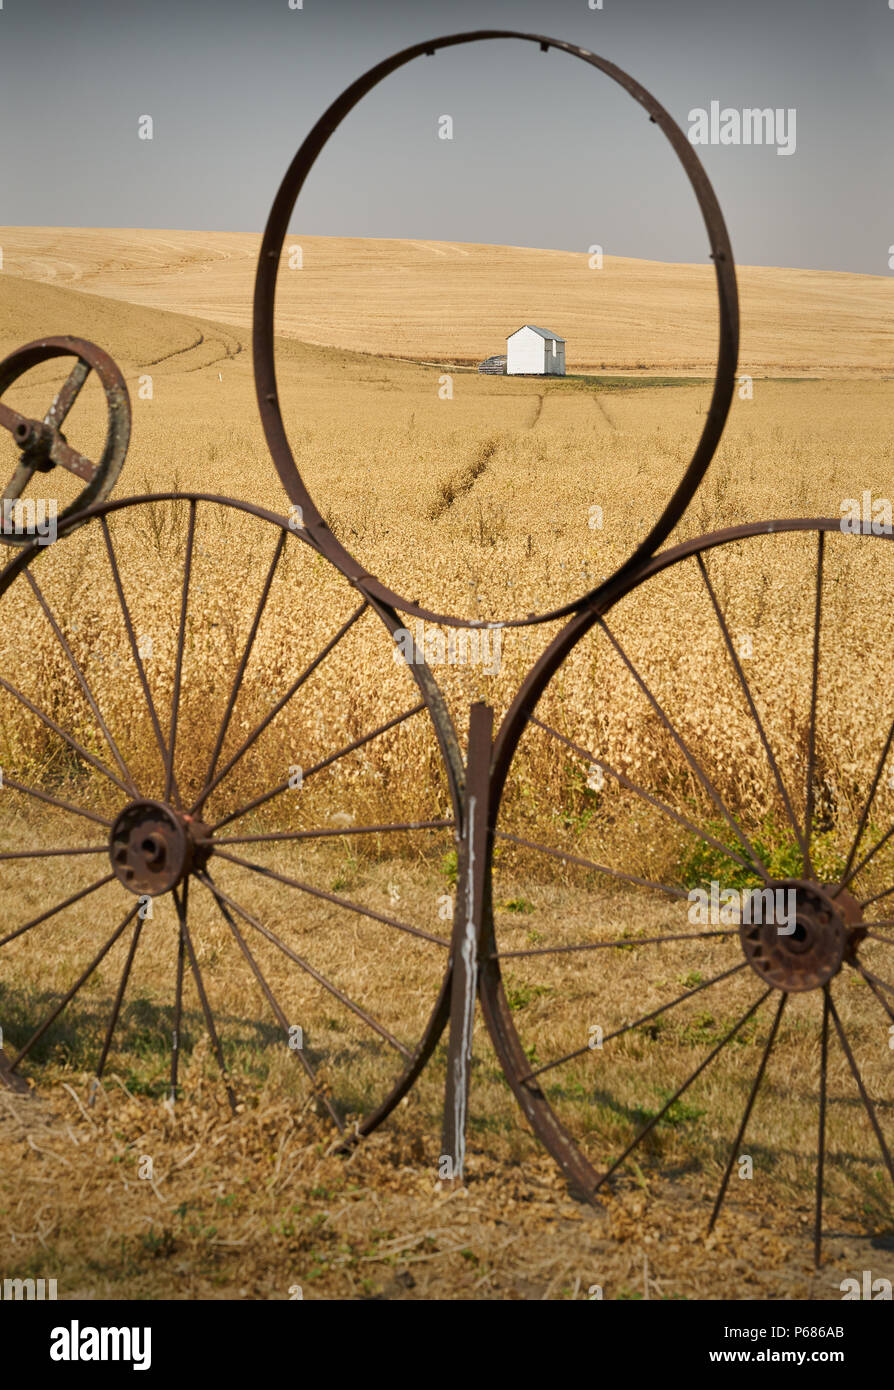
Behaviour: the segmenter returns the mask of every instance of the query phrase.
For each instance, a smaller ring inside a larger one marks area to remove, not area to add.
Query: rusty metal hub
[[[127,805],[115,821],[111,834],[109,851],[113,871],[124,886],[137,895],[158,896],[175,888],[194,867],[202,868],[210,853],[209,830],[205,824],[178,811],[164,803],[150,800],[139,800]]]
[[[768,885],[775,903],[793,904],[794,912],[790,916],[766,913],[770,920],[741,923],[740,934],[746,960],[765,983],[786,992],[804,992],[822,987],[839,971],[853,937],[853,945],[865,933],[859,925],[861,914],[855,899],[844,890],[834,897],[835,888],[801,880],[781,880]]]

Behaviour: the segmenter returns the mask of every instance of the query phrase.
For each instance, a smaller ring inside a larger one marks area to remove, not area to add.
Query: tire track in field
[[[438,520],[450,509],[456,500],[471,491],[479,477],[486,472],[490,462],[499,447],[499,440],[494,437],[483,442],[470,462],[461,469],[448,474],[438,485],[436,496],[429,505],[428,512],[430,520]]]
[[[183,370],[188,373],[201,371],[216,365],[220,362],[232,360],[243,351],[243,344],[237,340],[235,350],[231,350],[231,344],[224,339],[208,338],[207,343],[210,348],[216,345],[223,348],[223,353],[210,358],[192,367],[187,367]]]
[[[203,346],[214,355],[192,366],[179,363],[175,364],[185,373],[191,373],[203,370],[223,361],[232,360],[243,351],[243,344],[237,338],[233,347],[233,340],[215,336],[207,337],[201,332],[196,341],[138,365],[142,367],[155,366],[169,362],[196,352]]]
[[[590,394],[594,405],[610,429],[614,432],[617,427],[602,402],[598,394],[594,392]]]
[[[538,396],[534,417],[529,426],[530,430],[536,427],[545,428],[579,427],[586,419],[587,407],[578,391],[553,390],[546,391]],[[589,395],[596,410],[600,428],[615,431],[617,426],[597,395],[590,391]]]
[[[205,341],[204,334],[200,333],[198,338],[195,342],[183,347],[164,354],[139,365],[144,366],[153,366],[169,360],[174,357],[179,356],[194,350],[202,345]]]

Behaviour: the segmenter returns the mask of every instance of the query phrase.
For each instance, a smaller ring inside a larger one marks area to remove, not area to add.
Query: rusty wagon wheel
[[[890,1228],[894,987],[894,702],[888,670],[894,625],[888,600],[894,578],[890,525],[844,535],[841,520],[786,520],[722,530],[658,554],[600,610],[578,615],[543,653],[503,722],[493,753],[491,876],[483,939],[482,1001],[494,1044],[523,1113],[578,1191],[595,1202],[611,1183],[659,1172],[693,1180],[710,1194],[710,1225],[739,1205],[783,1198],[814,1227],[815,1258],[820,1260],[824,1207],[840,1221],[861,1210],[869,1224]]]
[[[58,512],[57,525],[109,496],[120,473],[127,452],[131,422],[129,397],[123,376],[111,356],[91,342],[71,336],[47,337],[22,346],[0,362],[0,396],[36,366],[56,358],[73,357],[77,360],[40,421],[32,418],[0,401],[0,425],[9,432],[19,457],[13,476],[3,492],[2,501],[10,503],[22,498],[33,479],[60,467],[85,484],[75,497]],[[95,372],[104,393],[108,411],[108,423],[104,446],[96,463],[70,445],[62,428],[91,372]],[[34,536],[12,527],[6,508],[0,521],[0,542],[9,545],[28,545]]]
[[[427,666],[393,662],[395,615],[359,594],[286,519],[249,504],[203,494],[163,494],[102,503],[62,524],[55,544],[19,551],[0,576],[0,735],[3,759],[0,798],[0,1019],[8,1082],[36,1057],[101,1079],[111,1067],[148,1091],[177,1096],[186,1058],[201,1072],[201,1054],[192,1045],[204,1027],[231,1105],[236,1107],[237,1076],[289,1067],[342,1132],[366,1133],[405,1095],[435,1046],[447,1016],[450,920],[425,874],[455,847],[461,765],[452,726]]]

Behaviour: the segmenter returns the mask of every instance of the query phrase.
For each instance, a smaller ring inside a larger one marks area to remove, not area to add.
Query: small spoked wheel
[[[601,614],[580,615],[552,644],[516,698],[497,739],[493,766],[497,797],[483,988],[485,1012],[500,1058],[528,1120],[580,1192],[596,1201],[614,1184],[664,1173],[683,1185],[683,1204],[704,1201],[710,1226],[736,1204],[795,1212],[813,1225],[817,1262],[824,1229],[890,1228],[894,1185],[891,1070],[894,1045],[894,701],[888,669],[894,627],[887,597],[894,582],[894,547],[889,534],[845,533],[839,521],[779,521],[719,532],[664,552]]]
[[[6,906],[0,940],[0,1012],[7,1081],[38,1065],[118,1080],[173,1099],[206,1064],[219,1070],[230,1104],[269,1077],[300,1088],[346,1134],[367,1132],[402,1098],[430,1055],[446,1021],[451,920],[443,861],[454,852],[459,762],[452,727],[427,668],[393,660],[396,615],[372,607],[286,520],[246,504],[200,495],[168,495],[103,503],[65,526],[54,545],[19,552],[0,577],[0,738],[0,897]]]
[[[0,400],[0,424],[10,435],[19,456],[17,466],[1,497],[4,505],[0,523],[0,543],[25,546],[34,540],[35,527],[22,521],[23,508],[8,505],[20,501],[34,479],[60,468],[85,485],[59,507],[57,497],[48,499],[53,503],[53,526],[63,524],[80,511],[108,497],[120,473],[126,455],[130,434],[131,416],[129,398],[124,378],[113,360],[103,350],[86,340],[65,336],[43,338],[19,348],[0,363],[0,397],[30,371],[54,359],[72,357],[76,360],[41,418],[33,418]],[[95,461],[71,445],[62,429],[92,371],[96,374],[104,394],[108,415],[105,441]]]

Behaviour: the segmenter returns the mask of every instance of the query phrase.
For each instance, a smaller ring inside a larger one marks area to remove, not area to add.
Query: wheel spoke
[[[334,636],[294,682],[285,694],[274,706],[227,762],[205,785],[199,798],[191,809],[190,814],[196,815],[212,792],[247,751],[310,676],[331,652],[366,610],[369,604],[364,600]]]
[[[138,916],[130,946],[123,970],[95,1076],[88,1103],[92,1105],[102,1077],[112,1042],[129,977],[144,922],[143,918]]]
[[[894,1166],[890,1152],[884,1138],[873,1103],[866,1090],[863,1080],[833,1001],[830,996],[829,1003],[831,1015],[842,1047],[853,1075],[885,1162],[892,1184],[894,1184]]]
[[[615,650],[686,759],[703,788],[727,822],[742,846],[749,860],[761,878],[769,884],[770,879],[766,868],[760,861],[748,839],[728,810],[721,797],[651,691],[646,683],[604,621],[600,616],[598,623],[605,632]]]
[[[842,876],[846,882],[860,843],[878,787],[894,738],[894,721],[892,721],[878,762],[867,798],[860,815],[857,830],[850,848]]]
[[[696,559],[726,645],[727,651],[746,700],[791,825],[801,850],[806,873],[810,865],[809,844],[809,831],[806,839],[798,822],[782,777],[740,660],[732,639],[725,616],[711,581],[702,555],[698,552]]]
[[[709,1232],[713,1230],[724,1200],[732,1170],[741,1146],[747,1126],[765,1071],[788,998],[788,993],[782,992],[777,1010],[739,1128],[730,1151],[729,1159],[712,1212],[708,1228]]]
[[[503,959],[581,952],[613,948],[622,949],[638,948],[642,946],[672,942],[735,936],[739,934],[735,928],[714,930],[705,932],[668,935],[649,938],[629,938],[591,943],[545,947],[540,947],[494,952],[490,954],[491,959]]]
[[[859,903],[860,908],[865,910],[869,906],[882,899],[891,895],[894,891],[894,886],[887,889],[864,900]],[[879,925],[877,922],[873,925]]]
[[[36,467],[20,460],[12,479],[2,493],[2,500],[18,500],[36,472]],[[2,523],[2,531],[6,529],[5,523]],[[1,402],[0,404],[0,411],[4,410]]]
[[[7,851],[0,853],[0,861],[39,858],[87,855],[101,853],[108,853],[108,843],[102,845],[67,848],[60,848],[37,850]]]
[[[856,970],[864,980],[888,1016],[892,1023],[894,1023],[894,1009],[888,1002],[879,988],[877,983],[875,977],[868,973],[858,961],[854,966]]]
[[[835,898],[865,867],[894,834],[894,825],[892,825],[863,858],[845,874],[831,896]],[[862,906],[866,906],[882,897],[887,896],[894,889],[890,889],[867,900]]]
[[[138,901],[125,917],[114,933],[108,939],[88,966],[56,1007],[38,1028],[9,1065],[9,1070],[13,1072],[63,1011],[68,1004],[81,988],[128,926],[138,911]]]
[[[129,609],[125,597],[119,569],[106,517],[101,514],[99,518],[102,529],[113,578],[133,657],[152,724],[163,767],[166,771],[168,764],[168,756],[164,737],[160,724],[140,653]],[[176,804],[180,806],[180,797],[175,778],[172,783]]]
[[[302,782],[306,783],[309,778],[355,750],[368,743],[426,708],[425,702],[420,702],[410,709],[381,725],[333,753],[302,773]],[[214,834],[225,825],[241,817],[289,789],[289,778],[276,787],[223,818],[210,828]]]
[[[819,1105],[818,1148],[816,1186],[814,1241],[814,1266],[819,1267],[821,1258],[823,1197],[823,1185],[825,1158],[825,1140],[827,1093],[828,1038],[831,999],[828,982],[823,988],[824,1000],[821,1045],[820,1088]]]
[[[672,819],[707,844],[721,852],[742,867],[749,869],[753,866],[721,841],[703,831],[690,820],[649,793],[608,764],[593,755],[532,715],[528,718],[530,723],[542,729],[554,738],[566,745],[586,761],[600,768],[614,778],[623,786]]]
[[[265,877],[269,878],[315,897],[332,903],[347,910],[393,927],[404,932],[433,943],[445,949],[449,949],[450,941],[379,912],[280,873],[265,866],[250,862],[240,857],[224,851],[218,851],[219,857]]]
[[[21,703],[43,723],[60,737],[81,757],[115,784],[125,795],[129,795],[129,787],[107,767],[103,762],[90,752],[77,740],[48,715],[41,710],[26,696],[4,678],[0,676],[0,686]]]
[[[858,963],[856,968],[868,982],[889,993],[894,995],[894,985],[884,981],[863,966]]]
[[[183,932],[178,919],[178,943],[175,988],[175,999],[172,1038],[171,1063],[169,1090],[169,1105],[174,1106],[177,1096],[180,1048],[182,1024],[183,988],[185,968],[185,944]]]
[[[78,359],[45,416],[43,422],[59,430],[75,402],[91,370],[90,365],[81,359]]]
[[[57,434],[50,445],[49,452],[49,458],[53,464],[60,466],[87,483],[93,482],[97,472],[97,466],[92,463],[90,459],[82,455],[70,446]]]
[[[205,779],[205,788],[197,805],[201,806],[214,774],[242,682],[275,575],[286,541],[286,532],[281,530],[272,558],[236,675],[225,710]]]
[[[593,861],[567,852],[553,849],[549,847],[506,832],[496,831],[494,837],[566,862],[574,863],[619,880],[643,887],[656,890],[674,898],[688,900],[688,893],[684,890],[597,864]]]
[[[171,796],[177,733],[188,602],[196,522],[197,502],[193,497],[190,502],[187,542],[182,585],[181,603],[173,694],[169,727],[170,731],[167,750],[164,801],[169,801]]]
[[[385,824],[367,826],[350,826],[298,831],[272,832],[243,836],[215,837],[214,846],[270,842],[276,842],[367,834],[383,834],[421,830],[454,828],[455,824],[453,819],[436,820]]]
[[[101,713],[84,674],[71,649],[55,617],[29,568],[25,568],[24,576],[47,619],[73,671],[82,691],[132,796],[136,799],[138,792],[135,783],[112,735]]]
[[[203,874],[197,872],[196,877],[239,916],[279,949],[290,959],[320,984],[323,988],[357,1016],[405,1058],[410,1059],[413,1054],[366,1011],[347,996],[286,944],[273,932],[250,914],[216,884],[212,885]]]
[[[110,873],[87,887],[76,892],[30,921],[0,939],[0,947],[45,921],[50,919],[60,911],[70,906],[109,883],[115,878],[114,874]]]
[[[215,892],[210,874],[208,880],[217,905],[263,993],[288,1043],[291,1037],[289,1022],[277,1000],[256,959],[228,908]],[[323,1104],[340,1132],[344,1133],[344,1123],[330,1098],[321,1087],[314,1068],[303,1048],[294,1050],[319,1099]]]
[[[816,726],[818,688],[824,546],[825,532],[820,530],[818,534],[812,675],[809,729],[805,821],[806,847],[804,854],[804,877],[813,877],[810,849],[815,802],[815,782]]]
[[[719,1053],[732,1039],[772,993],[772,989],[768,988],[751,1006],[748,1010],[659,1111],[640,1131],[619,1157],[595,1184],[594,1192],[599,1190],[631,1153],[661,1120],[670,1109]]]
[[[224,1057],[219,1037],[204,985],[187,922],[188,879],[179,892],[175,888],[173,895],[180,925],[180,933],[184,943],[215,1057],[222,1076],[231,1111],[235,1114],[237,1110],[237,1102]]]
[[[654,1019],[688,999],[746,968],[748,962],[743,961],[708,980],[688,990],[668,1003],[611,1032],[602,1039],[604,1043],[624,1034]],[[593,1051],[588,1044],[559,1058],[544,1064],[524,1075],[519,1080],[524,1083],[531,1080],[569,1061],[588,1054],[593,1056]]]
[[[112,829],[113,821],[99,814],[73,804],[32,787],[27,786],[8,776],[4,775],[4,786],[33,797],[39,800]]]

